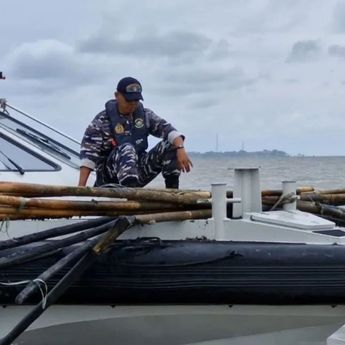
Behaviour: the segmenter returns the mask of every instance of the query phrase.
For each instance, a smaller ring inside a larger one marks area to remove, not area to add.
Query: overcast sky
[[[9,103],[80,139],[87,125],[113,95],[118,80],[125,76],[135,76],[143,84],[144,105],[169,121],[186,135],[187,150],[203,152],[216,149],[217,136],[220,151],[278,149],[290,154],[327,155],[345,155],[345,0],[170,0],[106,1],[76,0],[72,1],[22,0],[2,0],[1,5],[0,36],[0,69],[8,78],[0,83],[0,97],[6,97]]]

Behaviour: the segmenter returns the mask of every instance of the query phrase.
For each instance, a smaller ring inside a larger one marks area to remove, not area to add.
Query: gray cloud
[[[344,32],[344,0],[249,0],[242,2],[231,0],[216,0],[212,2],[192,0],[140,0],[128,11],[128,1],[88,0],[62,1],[52,4],[42,0],[21,3],[21,12],[17,10],[19,1],[5,1],[2,7],[3,16],[0,22],[0,32],[11,32],[1,39],[0,66],[8,78],[0,84],[2,95],[20,108],[39,117],[49,115],[49,119],[79,138],[92,117],[103,108],[105,101],[112,97],[118,79],[126,75],[136,76],[143,82],[145,105],[152,108],[162,116],[172,120],[175,126],[187,135],[189,149],[205,151],[214,146],[207,139],[210,132],[222,134],[222,148],[233,151],[244,139],[247,147],[256,150],[263,148],[280,148],[290,153],[299,152],[317,154],[344,154],[342,142],[345,124],[342,120],[345,98],[341,96],[345,85],[344,77],[339,71],[343,62],[343,51],[342,32]],[[302,141],[307,131],[315,137],[336,137],[337,145],[324,145],[321,141],[309,140]],[[317,61],[313,63],[286,63],[288,56],[289,62]],[[332,114],[333,121],[329,121],[328,114]]]
[[[329,54],[340,58],[345,59],[345,46],[337,45],[331,45],[330,47],[329,45],[328,52]]]
[[[31,86],[31,90],[35,90],[38,92],[50,92],[63,85],[67,87],[89,83],[97,76],[98,72],[89,68],[89,61],[84,61],[81,56],[78,56],[72,46],[55,40],[40,40],[35,42],[25,43],[17,47],[6,57],[8,74],[13,78],[24,81],[29,82]]]
[[[182,96],[187,96],[207,93],[219,95],[225,97],[230,91],[251,85],[258,81],[261,78],[247,76],[245,72],[239,67],[218,69],[210,69],[207,67],[194,67],[189,66],[189,68],[171,71],[169,71],[164,74],[162,83],[160,86],[160,90],[164,90],[171,94]]]
[[[159,34],[158,32],[149,34],[143,33],[130,38],[121,38],[117,36],[107,36],[102,33],[78,43],[78,48],[81,52],[123,55],[128,55],[136,58],[144,56],[147,57],[169,57],[173,58],[190,54],[195,55],[202,54],[209,47],[212,42],[210,39],[203,35],[196,33],[185,31],[176,31],[163,34]]]
[[[284,82],[288,84],[298,84],[300,81],[298,79],[292,78],[287,78],[289,79],[285,79]]]
[[[218,42],[215,42],[210,50],[208,54],[208,59],[212,61],[213,60],[221,60],[227,57],[231,54],[230,49],[230,45],[228,41],[224,39],[222,39]]]
[[[201,109],[201,110],[213,108],[215,106],[219,104],[219,101],[213,98],[212,99],[208,98],[203,98],[190,103],[189,106],[189,108],[194,109]]]
[[[315,40],[307,40],[305,41],[301,41],[295,42],[288,57],[286,61],[290,63],[297,62],[307,62],[314,61],[320,56],[321,50],[320,44],[319,41]]]
[[[335,5],[333,15],[333,23],[334,29],[338,32],[345,32],[345,3],[343,2],[339,2]]]

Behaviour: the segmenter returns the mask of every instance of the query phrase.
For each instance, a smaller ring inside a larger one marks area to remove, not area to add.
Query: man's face
[[[139,102],[139,100],[131,101],[127,101],[122,93],[118,92],[115,92],[115,97],[117,101],[119,110],[120,113],[124,115],[130,115],[135,111],[138,106]]]

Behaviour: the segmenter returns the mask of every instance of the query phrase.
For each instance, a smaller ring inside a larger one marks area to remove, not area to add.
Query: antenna
[[[217,132],[216,137],[216,152],[220,151],[219,150],[219,136]]]

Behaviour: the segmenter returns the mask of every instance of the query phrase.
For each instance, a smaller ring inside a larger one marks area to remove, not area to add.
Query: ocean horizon
[[[233,177],[235,168],[255,167],[259,168],[261,189],[280,189],[282,181],[289,180],[295,180],[297,186],[312,186],[316,189],[332,189],[345,188],[345,156],[254,156],[256,155],[231,157],[227,156],[216,157],[196,156],[192,154],[190,156],[193,163],[193,167],[191,173],[182,173],[180,179],[180,189],[192,189],[211,190],[211,183],[220,182],[226,183],[229,189],[233,189]],[[164,186],[163,177],[159,176],[148,185],[159,188]]]

